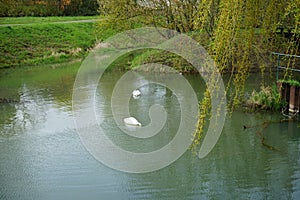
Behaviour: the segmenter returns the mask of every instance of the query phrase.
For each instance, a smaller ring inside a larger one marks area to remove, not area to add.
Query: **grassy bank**
[[[51,17],[43,18],[24,17],[22,18],[1,18],[1,24],[26,24],[19,26],[0,26],[0,68],[13,67],[28,65],[36,65],[56,63],[66,62],[75,59],[82,58],[85,56],[89,49],[93,47],[97,39],[95,28],[96,24],[95,22],[77,23],[70,23],[56,24],[52,22],[61,22],[78,20],[97,19],[94,17]]]

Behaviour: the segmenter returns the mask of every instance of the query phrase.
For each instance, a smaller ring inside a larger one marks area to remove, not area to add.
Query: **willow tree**
[[[288,38],[288,41],[285,46],[286,52],[286,53],[291,54],[299,54],[300,44],[300,0],[293,0],[295,1],[290,1],[287,3],[287,7],[285,9],[285,14],[283,18],[282,22],[280,25],[283,31],[283,35]],[[297,63],[299,67],[300,62],[299,61],[297,62],[297,58],[293,57],[289,57],[286,64],[288,68],[291,67],[295,68]],[[290,70],[286,70],[285,77],[286,79],[287,77],[291,79],[293,78],[293,74]]]
[[[219,69],[222,73],[230,73],[231,75],[227,86],[227,90],[229,97],[229,107],[231,112],[240,103],[244,94],[244,85],[250,71],[255,70],[259,70],[264,74],[268,65],[270,70],[273,65],[271,51],[278,51],[284,53],[296,54],[299,49],[299,27],[300,5],[299,0],[294,1],[272,0],[265,1],[253,0],[225,0],[217,1],[218,5],[218,9],[213,6],[217,4],[215,0],[203,0],[199,8],[199,13],[196,22],[200,30],[204,30],[209,34],[210,42],[208,49],[216,62]],[[196,139],[194,144],[198,144],[203,132],[204,122],[210,113],[209,91],[205,91],[205,96],[200,105],[200,116],[198,126],[198,130],[195,134]],[[292,31],[292,35],[289,39],[278,34],[278,30],[281,26]],[[294,64],[296,60],[289,59],[288,66]],[[213,9],[217,15],[211,15]]]
[[[228,90],[230,86],[234,87],[232,102],[233,106],[238,105],[243,93],[245,81],[250,71],[255,70],[265,71],[267,66],[272,67],[271,56],[271,51],[279,51],[285,53],[296,53],[299,47],[299,43],[297,33],[299,19],[297,23],[297,15],[299,15],[299,0],[295,1],[271,0],[267,1],[253,0],[243,1],[245,0],[221,0],[218,8],[220,8],[210,41],[209,51],[216,61],[221,72],[230,72],[232,76],[228,85]],[[293,27],[293,37],[286,39],[279,36],[277,31],[279,26],[285,23],[284,19],[289,11],[292,10],[294,16],[291,16],[292,22],[290,26]],[[204,18],[199,18],[201,25],[201,20],[207,20]],[[212,4],[215,0],[211,0]],[[205,26],[200,28],[205,28]]]
[[[100,5],[99,10],[101,16],[105,16],[105,20],[101,21],[99,31],[105,31],[110,28],[114,31],[120,31],[133,28],[144,25],[149,25],[174,29],[183,33],[197,33],[201,39],[206,33],[205,41],[205,46],[213,56],[218,65],[221,72],[229,72],[238,74],[231,80],[237,87],[234,97],[236,102],[245,84],[242,84],[251,68],[265,67],[271,51],[290,49],[289,47],[281,45],[283,41],[276,34],[276,30],[279,26],[287,21],[292,21],[293,30],[297,31],[299,22],[299,0],[291,0],[287,1],[279,0],[270,0],[266,1],[254,0],[169,0],[98,0]],[[289,44],[286,40],[284,44]]]
[[[231,86],[235,87],[233,94],[233,105],[238,104],[241,96],[243,94],[244,84],[249,72],[253,67],[257,68],[264,65],[261,61],[265,60],[259,57],[269,53],[265,51],[272,46],[272,38],[276,38],[272,34],[276,33],[276,26],[280,17],[275,15],[278,14],[281,7],[281,2],[276,0],[270,0],[269,2],[265,2],[257,0],[250,0],[246,1],[242,0],[222,0],[219,5],[220,9],[215,27],[213,29],[213,33],[211,39],[210,51],[218,65],[221,72],[228,72],[232,74],[228,87]]]
[[[189,32],[195,30],[195,25],[194,21],[197,14],[198,0],[175,1],[167,0],[98,0],[99,6],[100,4],[99,11],[101,16],[105,17],[106,20],[101,22],[99,29],[113,29],[117,31],[122,30],[126,30],[141,25],[149,25],[157,27],[162,27],[176,30],[180,32]]]

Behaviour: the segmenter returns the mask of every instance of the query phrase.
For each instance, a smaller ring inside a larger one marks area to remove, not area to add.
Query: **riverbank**
[[[26,66],[35,66],[49,64],[58,64],[68,62],[75,60],[82,60],[88,53],[98,42],[111,36],[122,30],[109,24],[104,26],[97,22],[102,19],[97,16],[78,16],[76,17],[16,17],[0,18],[0,69],[4,68]],[[176,55],[159,51],[147,50],[143,52],[135,52],[128,58],[119,60],[117,66],[123,68],[137,69],[140,65],[148,63],[160,63],[165,65],[172,66],[177,70],[183,73],[193,73],[197,72],[192,66],[183,59]],[[204,33],[193,32],[189,35],[206,48],[208,47],[208,36]],[[274,65],[271,61],[275,61],[269,54],[263,55],[264,59],[263,65],[264,71],[271,71]],[[261,71],[261,63],[255,62],[256,58],[253,58],[253,62],[251,66],[248,71],[255,72]],[[225,72],[231,72],[238,69],[237,67],[229,67]],[[133,27],[137,27],[144,26],[137,22]],[[257,39],[262,32],[257,31]]]
[[[4,68],[24,66],[28,66],[46,64],[61,63],[84,58],[89,51],[95,44],[98,39],[95,26],[98,19],[97,17],[23,17],[19,18],[0,18],[0,38],[1,42],[0,47],[0,68]]]

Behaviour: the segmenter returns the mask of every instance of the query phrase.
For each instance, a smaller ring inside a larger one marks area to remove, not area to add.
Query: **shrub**
[[[248,101],[247,100],[247,104],[250,108],[255,109],[275,110],[278,110],[286,104],[281,100],[280,94],[279,94],[277,89],[276,86],[270,87],[271,86],[264,87],[266,86],[262,86],[258,92],[254,90],[251,95]]]

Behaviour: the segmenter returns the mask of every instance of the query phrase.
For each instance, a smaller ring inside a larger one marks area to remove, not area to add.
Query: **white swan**
[[[141,94],[142,93],[138,90],[134,90],[132,93],[132,96],[135,98],[139,97]]]
[[[141,123],[139,122],[138,121],[136,118],[132,117],[127,117],[129,118],[124,118],[124,120],[123,120],[126,125],[137,126],[141,126]]]

